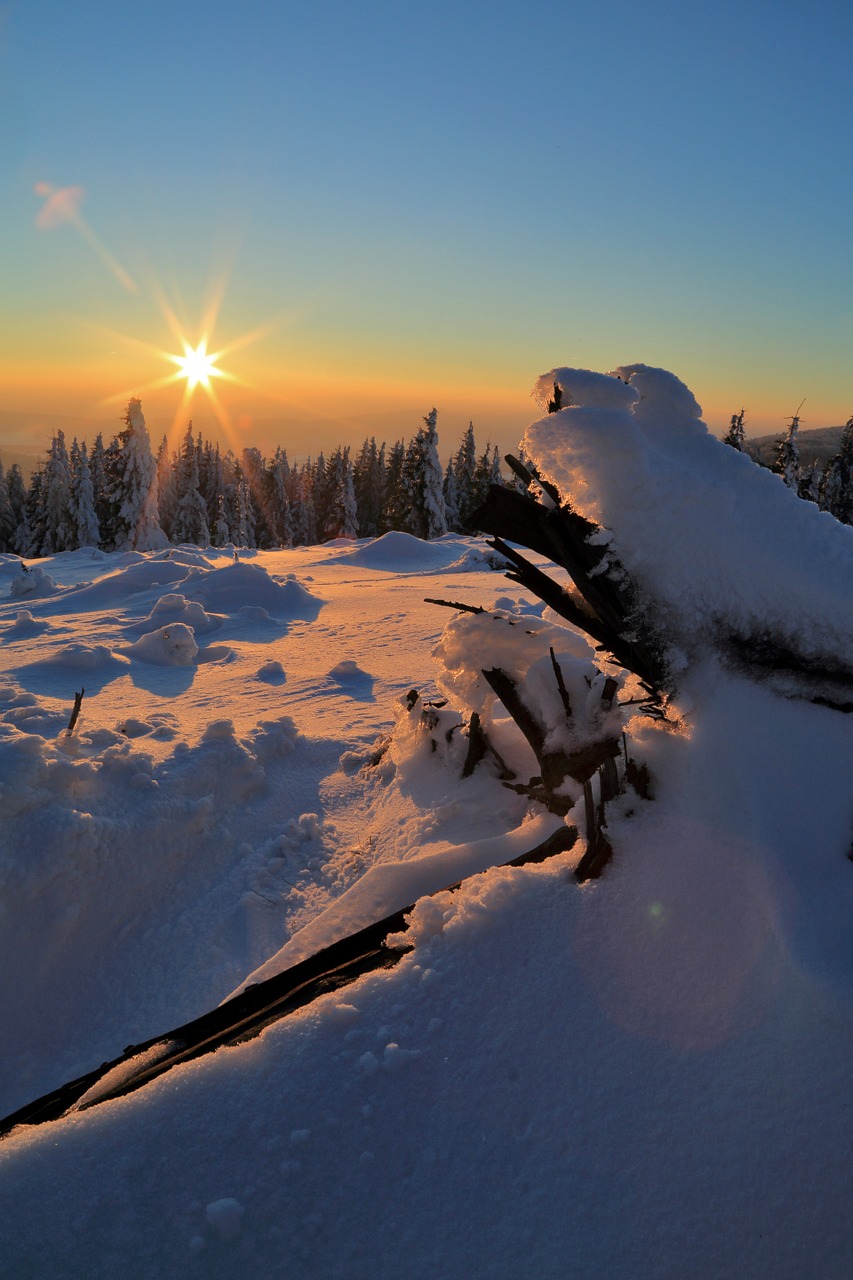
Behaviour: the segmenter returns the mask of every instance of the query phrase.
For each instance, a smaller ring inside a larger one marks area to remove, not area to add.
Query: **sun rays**
[[[172,336],[174,345],[169,349],[125,334],[109,331],[112,338],[148,357],[147,361],[173,366],[170,370],[108,396],[104,403],[113,404],[125,403],[131,396],[140,398],[173,385],[181,387],[180,399],[175,408],[167,436],[171,448],[185,430],[193,405],[200,399],[211,410],[229,445],[237,450],[242,447],[240,436],[216,384],[229,383],[252,389],[253,384],[228,367],[228,361],[236,354],[275,328],[274,321],[257,327],[213,349],[213,338],[227,283],[223,278],[214,289],[199,325],[194,330],[179,318],[177,306],[172,303],[158,282],[152,280],[150,288],[158,309]]]

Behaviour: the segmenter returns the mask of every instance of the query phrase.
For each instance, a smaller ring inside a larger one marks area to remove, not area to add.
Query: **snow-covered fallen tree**
[[[710,650],[753,676],[770,679],[780,691],[821,701],[848,711],[853,705],[853,531],[794,495],[778,478],[716,440],[701,420],[700,408],[688,388],[671,373],[637,363],[606,374],[568,368],[554,368],[538,380],[535,392],[551,411],[527,429],[521,447],[531,471],[516,463],[516,470],[532,482],[532,494],[494,491],[473,517],[480,529],[497,536],[496,546],[514,563],[513,575],[590,636],[659,695],[677,689],[680,672]],[[568,571],[573,583],[567,588],[527,561],[511,543],[520,543],[546,555]]]

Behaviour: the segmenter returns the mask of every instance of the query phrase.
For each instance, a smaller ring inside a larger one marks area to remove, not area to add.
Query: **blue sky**
[[[804,427],[838,423],[852,413],[853,259],[850,243],[853,8],[840,4],[719,4],[704,11],[667,3],[352,4],[34,3],[0,8],[0,138],[5,156],[0,194],[4,286],[0,306],[0,402],[6,411],[115,414],[103,401],[135,389],[150,418],[179,408],[179,387],[150,388],[168,369],[160,353],[176,347],[160,306],[164,294],[193,343],[215,285],[224,282],[211,349],[265,329],[221,364],[243,380],[221,388],[232,418],[300,441],[313,417],[402,420],[439,405],[441,423],[474,420],[509,436],[531,416],[529,390],[537,374],[558,363],[606,369],[636,359],[670,368],[690,384],[717,429],[744,403],[752,430],[772,430],[805,396]],[[39,230],[36,183],[81,188],[85,236],[71,223]],[[137,289],[126,289],[109,265],[118,263]],[[192,417],[203,422],[211,407],[202,398]]]

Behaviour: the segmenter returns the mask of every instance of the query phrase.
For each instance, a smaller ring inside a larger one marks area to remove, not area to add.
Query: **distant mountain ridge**
[[[26,481],[37,468],[42,452],[34,448],[30,449],[14,446],[8,449],[0,444],[0,462],[3,468],[4,474],[8,474],[14,464],[18,464]]]
[[[810,467],[815,461],[822,465],[829,461],[838,451],[844,426],[833,426],[799,431],[797,437],[801,463]],[[774,460],[776,446],[787,432],[783,430],[777,433],[746,439],[745,450],[763,464],[770,465]]]

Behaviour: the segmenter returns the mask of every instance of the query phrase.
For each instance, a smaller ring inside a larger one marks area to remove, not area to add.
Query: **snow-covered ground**
[[[530,749],[476,686],[477,617],[463,624],[424,597],[468,601],[511,615],[530,650],[554,644],[565,667],[592,659],[586,642],[492,568],[483,542],[451,536],[429,544],[395,533],[379,540],[276,552],[67,553],[31,566],[0,562],[0,992],[4,1048],[0,1065],[0,1115],[213,1006],[245,982],[465,875],[462,888],[417,902],[404,960],[275,1024],[258,1039],[173,1070],[134,1094],[13,1135],[0,1144],[0,1275],[11,1277],[421,1278],[740,1277],[840,1280],[853,1272],[850,1063],[853,1058],[853,864],[853,717],[797,700],[727,670],[695,637],[668,725],[636,719],[627,724],[633,753],[652,770],[654,800],[614,803],[608,831],[616,853],[601,880],[579,887],[571,875],[584,845],[535,867],[497,868],[561,823],[503,787],[487,759],[463,781],[461,732],[436,752],[404,699],[409,688],[451,699],[440,713],[450,727],[479,706],[505,759],[532,774]],[[86,690],[74,735],[65,734],[76,691]]]

